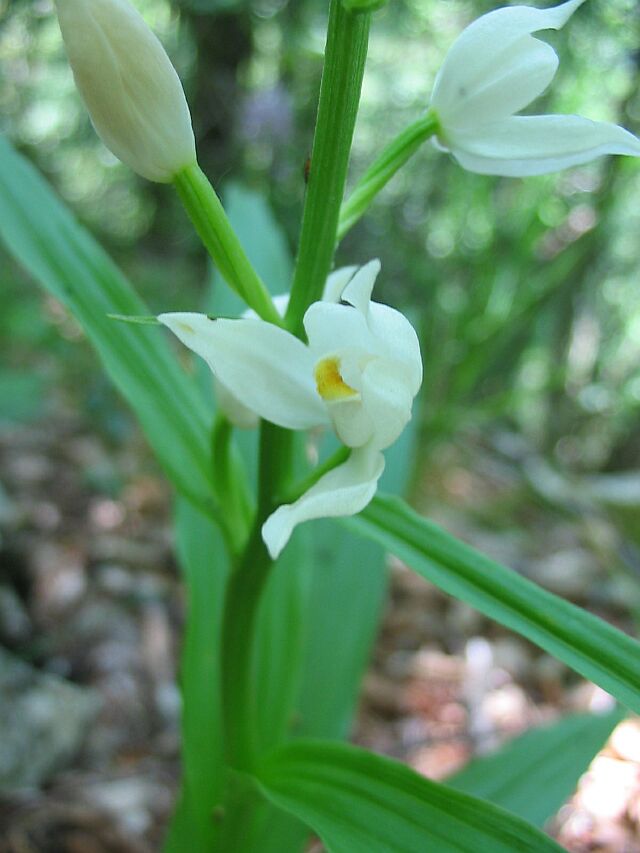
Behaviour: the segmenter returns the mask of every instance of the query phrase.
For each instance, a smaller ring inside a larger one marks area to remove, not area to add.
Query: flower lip
[[[336,356],[329,356],[318,361],[314,369],[314,376],[318,393],[325,402],[332,402],[358,398],[359,392],[346,383],[340,371],[340,358]]]

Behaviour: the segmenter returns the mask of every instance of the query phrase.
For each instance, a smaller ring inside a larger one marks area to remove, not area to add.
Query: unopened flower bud
[[[161,44],[140,15],[126,0],[56,0],[61,31],[76,84],[86,104],[96,131],[113,154],[145,178],[159,182],[169,182],[180,171],[196,161],[195,145],[189,110],[180,80]]]

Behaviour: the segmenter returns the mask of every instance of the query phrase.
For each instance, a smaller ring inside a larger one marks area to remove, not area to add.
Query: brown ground
[[[141,470],[142,449],[107,450],[76,417],[59,413],[45,424],[0,430],[0,474],[5,494],[0,493],[0,643],[36,668],[81,686],[88,701],[86,721],[75,728],[84,734],[65,757],[52,758],[58,769],[43,770],[42,785],[3,795],[0,801],[0,850],[4,853],[92,853],[158,850],[175,791],[178,772],[178,696],[175,684],[176,655],[183,616],[167,518],[170,494],[153,469]],[[571,711],[607,707],[612,700],[599,689],[580,680],[545,654],[438,591],[400,565],[394,564],[391,595],[380,638],[366,679],[356,729],[357,742],[403,759],[430,777],[441,780],[471,758],[530,727]],[[627,611],[624,583],[607,575],[608,556],[619,544],[616,530],[606,519],[567,517],[519,499],[530,488],[513,459],[495,448],[480,448],[474,472],[451,448],[437,458],[439,493],[428,495],[430,506],[450,508],[435,514],[479,547],[545,583],[551,589],[595,610],[627,630],[633,630]],[[640,723],[630,719],[619,726],[552,825],[555,836],[568,850],[640,853]],[[489,514],[502,503],[513,517],[501,528],[487,524]]]

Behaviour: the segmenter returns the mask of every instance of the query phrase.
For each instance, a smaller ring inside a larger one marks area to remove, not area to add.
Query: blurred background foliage
[[[426,371],[420,422],[423,471],[435,471],[451,446],[465,465],[477,444],[495,439],[500,451],[523,466],[530,457],[542,460],[530,482],[546,500],[558,498],[557,476],[566,477],[560,497],[571,493],[574,476],[617,506],[632,538],[637,537],[640,433],[640,245],[640,167],[632,160],[603,160],[553,176],[518,180],[469,175],[427,144],[383,192],[366,218],[349,234],[338,251],[337,263],[362,262],[379,255],[384,266],[377,297],[410,311],[421,331]],[[304,165],[310,151],[326,23],[326,5],[316,0],[137,0],[137,6],[161,38],[184,80],[193,114],[202,165],[218,188],[238,181],[267,197],[294,253],[304,191]],[[208,273],[203,252],[170,188],[144,183],[111,156],[93,132],[66,63],[51,0],[0,0],[0,128],[36,163],[78,215],[121,264],[155,311],[193,308],[201,299]],[[34,286],[0,249],[0,280],[3,296],[0,333],[6,357],[0,376],[4,420],[13,423],[45,416],[53,387],[83,409],[109,442],[128,436],[131,421],[109,388],[72,318]],[[448,46],[468,21],[493,7],[491,0],[394,0],[375,16],[351,168],[352,183],[387,142],[425,109],[435,74]],[[589,0],[561,33],[545,33],[562,58],[552,89],[535,106],[535,111],[574,112],[640,130],[639,62],[640,8],[635,0]],[[418,485],[424,498],[438,498],[437,477],[425,476]]]

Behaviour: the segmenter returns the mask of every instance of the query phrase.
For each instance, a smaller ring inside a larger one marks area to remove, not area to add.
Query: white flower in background
[[[337,271],[329,278],[323,300],[312,304],[304,316],[308,345],[283,329],[253,317],[213,320],[200,313],[174,313],[160,315],[159,320],[173,331],[182,342],[207,361],[218,380],[244,406],[270,422],[293,430],[332,425],[341,441],[353,450],[347,461],[325,474],[293,504],[282,506],[268,518],[262,529],[263,537],[272,557],[276,558],[287,543],[296,524],[318,517],[353,515],[363,509],[372,498],[385,465],[382,451],[398,438],[411,417],[411,405],[423,379],[418,337],[408,320],[395,309],[371,301],[371,293],[381,264],[374,260],[357,271],[352,267]]]
[[[168,182],[182,169],[196,162],[195,145],[189,110],[179,78],[160,42],[137,11],[125,0],[56,0],[59,22],[67,54],[77,86],[84,100],[97,133],[113,154],[145,178],[158,182]]]
[[[530,35],[540,30],[561,28],[584,0],[570,0],[562,5],[545,9],[517,6],[501,8],[480,17],[463,31],[448,52],[434,84],[430,106],[439,121],[437,144],[444,150],[450,151],[464,168],[477,173],[510,176],[524,176],[548,173],[586,162],[604,154],[622,154],[640,156],[640,140],[619,126],[572,115],[515,116],[547,88],[557,70],[558,58],[551,46]]]

